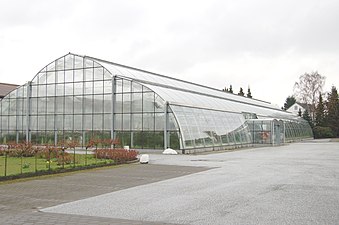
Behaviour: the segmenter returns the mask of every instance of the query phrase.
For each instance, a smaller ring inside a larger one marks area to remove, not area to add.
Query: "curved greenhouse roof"
[[[189,152],[195,149],[220,149],[229,147],[253,145],[254,135],[263,131],[251,130],[247,119],[255,119],[274,118],[285,121],[283,128],[279,128],[279,138],[284,141],[311,137],[312,133],[307,123],[303,120],[267,102],[236,95],[201,85],[130,67],[91,57],[69,53],[44,67],[31,81],[12,92],[1,101],[1,130],[1,142],[12,140],[18,141],[22,139],[38,143],[47,142],[56,144],[59,140],[76,139],[82,147],[91,138],[95,136],[117,138],[121,140],[122,144],[137,148],[163,149],[169,147],[180,149]],[[277,131],[273,132],[274,128],[272,122],[270,130],[270,143],[274,143]],[[300,130],[305,132],[292,133],[285,129]]]

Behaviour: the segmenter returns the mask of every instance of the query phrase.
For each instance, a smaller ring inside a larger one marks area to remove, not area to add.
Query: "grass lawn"
[[[73,158],[71,154],[72,162],[68,164],[64,163],[64,165],[58,164],[57,159],[53,159],[49,162],[44,158],[26,157],[22,157],[22,159],[19,157],[7,157],[6,176],[32,172],[39,171],[53,170],[65,168],[70,168],[74,167]],[[95,159],[94,155],[90,154],[86,155],[82,154],[75,154],[75,166],[78,167],[88,165],[107,163],[112,163],[112,160],[106,159]],[[0,176],[5,176],[5,156],[0,156]]]

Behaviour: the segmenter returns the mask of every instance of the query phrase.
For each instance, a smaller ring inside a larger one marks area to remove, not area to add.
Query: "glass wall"
[[[131,79],[125,79],[114,76],[101,65],[90,59],[69,54],[49,64],[36,75],[32,81],[12,92],[1,101],[1,142],[26,140],[26,134],[28,134],[27,140],[35,144],[55,144],[67,140],[77,140],[81,146],[85,146],[91,138],[118,138],[122,146],[128,145],[134,148],[164,149],[164,140],[165,118],[169,117],[169,124],[167,128],[168,138],[175,147],[179,148],[179,130],[171,110],[165,113],[165,102],[161,97],[148,88]]]
[[[185,149],[196,148],[207,148],[234,145],[245,145],[251,143],[251,136],[247,125],[244,118],[241,114],[198,108],[176,105],[171,105],[171,106],[181,128],[184,147]]]

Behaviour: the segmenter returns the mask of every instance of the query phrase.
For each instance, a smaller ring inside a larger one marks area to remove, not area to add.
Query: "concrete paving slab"
[[[127,219],[107,218],[92,216],[65,214],[45,213],[39,212],[39,209],[86,198],[116,191],[132,187],[151,183],[180,176],[184,176],[193,173],[206,170],[206,168],[159,165],[149,165],[132,164],[109,168],[103,168],[85,171],[79,171],[75,173],[67,173],[49,177],[38,177],[34,179],[19,181],[12,183],[0,183],[0,224],[84,224],[150,224],[154,225],[161,224],[167,224],[162,222],[154,223]]]
[[[89,198],[42,209],[43,212],[88,216],[97,216],[107,218],[129,219],[138,221],[183,224],[339,224],[339,142],[308,142],[306,143],[296,143],[284,146],[259,148],[215,154],[199,155],[150,155],[151,165],[155,164],[199,167],[209,167],[213,169],[157,182],[129,188]]]

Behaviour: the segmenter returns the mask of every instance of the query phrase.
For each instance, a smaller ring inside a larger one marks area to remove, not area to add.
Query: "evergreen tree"
[[[312,129],[313,129],[314,125],[311,118],[310,113],[309,115],[308,110],[305,110],[302,115],[302,118],[307,121],[308,121],[308,122]]]
[[[249,98],[253,98],[252,97],[251,91],[249,86],[248,88],[247,97]]]
[[[288,96],[285,101],[284,106],[285,107],[283,107],[285,111],[289,108],[295,103],[296,103],[296,100],[294,96]]]
[[[318,126],[326,126],[325,121],[325,107],[323,101],[322,95],[323,94],[319,93],[319,97],[318,104],[316,108],[315,115],[315,125]]]
[[[238,95],[243,96],[244,96],[243,88],[240,88],[240,90],[238,94]]]
[[[302,112],[300,108],[299,107],[298,116],[301,117],[302,117]]]
[[[328,110],[326,121],[328,124],[328,125],[332,130],[333,134],[337,137],[339,137],[339,105],[338,92],[336,88],[337,87],[332,86],[331,92],[328,95],[327,111]]]
[[[230,85],[229,90],[228,88],[229,93],[233,93],[232,85]]]

